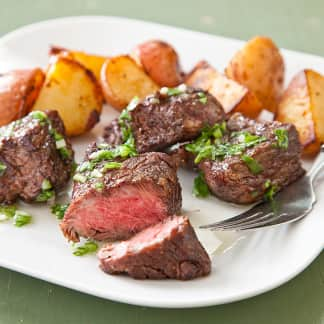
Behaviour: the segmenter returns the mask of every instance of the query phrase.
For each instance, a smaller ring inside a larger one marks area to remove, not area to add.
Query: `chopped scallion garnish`
[[[77,247],[73,253],[76,256],[82,256],[87,254],[96,252],[98,248],[98,244],[93,241],[88,241],[83,244],[85,245],[79,246]]]
[[[51,183],[48,179],[44,179],[46,180],[43,180],[41,188],[43,189],[41,190],[48,190],[52,188],[52,184]]]
[[[79,173],[76,173],[73,177],[73,179],[75,182],[84,183],[87,181],[87,177]]]
[[[56,214],[57,219],[59,219],[59,220],[63,219],[64,215],[66,211],[69,206],[69,204],[58,204],[58,203],[52,206],[51,207],[51,211],[55,216]]]
[[[48,118],[46,114],[47,113],[45,113],[41,111],[34,111],[29,114],[33,117],[32,118],[36,119],[40,121],[46,121]]]
[[[26,212],[18,210],[17,210],[13,218],[13,224],[18,227],[21,227],[31,222],[32,218],[32,216]]]
[[[95,178],[99,178],[103,177],[103,175],[99,170],[95,169],[91,172],[90,177]]]
[[[94,188],[99,191],[101,191],[104,187],[104,183],[102,182],[97,182],[94,184]]]
[[[56,148],[59,149],[64,148],[66,147],[66,143],[64,139],[64,138],[61,139],[56,141]]]
[[[198,92],[199,101],[204,104],[206,104],[208,100],[206,94],[203,92]]]
[[[275,194],[278,190],[277,186],[274,184],[268,179],[264,184],[264,188],[266,189],[264,196],[264,199],[267,201],[273,201],[273,198]]]
[[[113,161],[105,163],[102,169],[102,172],[104,172],[108,170],[115,169],[117,169],[121,167],[122,165],[122,163]]]
[[[15,214],[17,209],[16,206],[11,206],[13,205],[8,206],[4,205],[0,205],[0,221],[2,221],[6,220],[10,218],[13,218]]]

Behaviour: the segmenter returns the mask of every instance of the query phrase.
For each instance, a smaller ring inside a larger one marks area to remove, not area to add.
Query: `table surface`
[[[125,305],[93,297],[0,268],[0,323],[10,324],[15,323],[65,323],[118,323],[122,324],[135,323],[196,323],[201,321],[205,324],[212,323],[237,323],[316,324],[324,324],[324,253],[322,253],[307,270],[283,286],[260,296],[232,304],[205,308],[180,310],[157,309]],[[20,26],[34,22],[60,16],[81,15],[109,15],[124,16],[168,24],[235,38],[247,39],[257,34],[267,35],[273,38],[279,46],[312,53],[324,56],[324,40],[322,34],[324,30],[324,0],[274,0],[270,1],[260,0],[202,0],[198,1],[182,0],[147,1],[143,0],[131,1],[119,0],[115,2],[107,0],[32,0],[0,0],[0,36]]]

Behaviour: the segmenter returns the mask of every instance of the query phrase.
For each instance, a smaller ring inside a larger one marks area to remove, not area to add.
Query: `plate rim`
[[[62,286],[77,291],[102,298],[133,305],[163,308],[184,308],[203,307],[219,305],[235,302],[256,296],[272,290],[283,285],[291,280],[306,269],[321,253],[324,248],[324,241],[323,244],[309,254],[307,260],[301,266],[297,267],[287,276],[282,278],[276,282],[248,292],[239,293],[234,296],[230,296],[224,299],[220,302],[218,298],[214,298],[210,295],[197,301],[183,302],[172,303],[152,300],[138,296],[135,299],[124,294],[112,293],[108,292],[100,293],[88,287],[81,284],[71,284],[59,278],[54,278],[43,273],[39,273],[36,271],[25,270],[24,267],[17,264],[10,264],[0,259],[0,266],[32,277],[38,279]],[[118,16],[90,15],[83,15],[79,16],[67,16],[43,20],[33,23],[21,26],[5,34],[0,37],[0,48],[7,42],[28,32],[32,32],[54,24],[59,23],[67,24],[78,21],[79,23],[95,20],[123,22],[138,23],[152,25],[162,28],[168,28],[197,34],[198,35],[206,35],[226,41],[233,41],[241,44],[245,41],[230,37],[226,37],[181,27],[173,26],[144,20]],[[297,51],[281,48],[283,50],[288,53],[306,55],[311,58],[324,60],[321,56],[301,51]]]

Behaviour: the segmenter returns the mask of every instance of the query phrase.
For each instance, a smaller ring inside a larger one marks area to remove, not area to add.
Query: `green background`
[[[0,268],[0,323],[10,324],[15,323],[65,323],[118,323],[122,324],[135,323],[213,323],[230,324],[234,323],[283,324],[289,323],[316,324],[324,324],[324,252],[310,267],[296,278],[279,288],[257,297],[244,301],[226,305],[198,309],[176,310],[145,308],[116,303],[93,297],[38,280]],[[0,35],[26,24],[59,16],[76,15],[111,15],[124,16],[153,21],[246,40],[257,33],[272,36],[279,46],[312,53],[324,56],[324,0],[256,0],[248,1],[220,0],[179,1],[175,0],[151,1],[140,0],[134,1],[117,0],[113,1],[103,0],[64,0],[48,1],[0,0]]]

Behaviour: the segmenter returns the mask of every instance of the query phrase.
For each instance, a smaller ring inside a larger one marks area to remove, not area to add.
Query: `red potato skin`
[[[28,114],[37,98],[45,78],[44,73],[40,68],[34,68],[36,69],[24,70],[14,70],[4,74],[0,74],[0,126],[4,126],[11,122],[21,118]]]
[[[183,81],[183,73],[180,66],[179,59],[178,55],[174,48],[169,44],[165,42],[158,40],[150,40],[135,47],[132,55],[136,62],[141,65],[146,72],[159,86],[174,87],[182,83]]]

